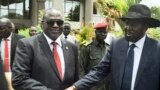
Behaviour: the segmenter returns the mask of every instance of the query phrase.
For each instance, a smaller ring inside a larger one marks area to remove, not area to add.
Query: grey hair
[[[0,21],[1,22],[5,23],[7,25],[11,28],[12,28],[12,23],[13,23],[10,19],[6,18],[1,18]]]
[[[53,17],[51,16],[57,17],[61,17],[63,19],[62,15],[60,11],[53,8],[49,8],[51,9],[47,9],[44,13],[43,18],[42,20],[46,19],[48,17]]]

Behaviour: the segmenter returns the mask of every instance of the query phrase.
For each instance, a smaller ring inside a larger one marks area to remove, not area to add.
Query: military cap
[[[96,29],[102,28],[106,28],[108,26],[107,23],[98,23],[93,27]]]

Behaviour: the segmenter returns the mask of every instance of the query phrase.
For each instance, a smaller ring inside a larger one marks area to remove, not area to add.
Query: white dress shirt
[[[61,64],[62,72],[62,77],[64,77],[65,68],[65,64],[63,51],[61,42],[60,37],[58,37],[55,42],[58,44],[57,45],[57,51],[59,55],[61,62],[60,60]],[[51,51],[52,53],[53,47],[52,42],[54,42],[53,40],[48,37],[45,33],[43,33],[47,41],[49,46],[50,46]]]
[[[8,53],[9,57],[8,55],[9,63],[9,67],[10,65],[9,70],[10,72],[11,70],[11,65],[10,67],[11,62],[10,64],[11,60],[11,52],[10,54],[11,50],[11,40],[12,32],[8,38],[7,37],[8,41],[8,51],[9,49]],[[1,43],[1,57],[4,63],[4,52],[5,54],[4,50],[5,44],[5,40],[6,39],[2,38]]]
[[[144,44],[146,37],[146,35],[143,37],[135,43],[133,43],[137,46],[134,48],[134,57],[133,70],[132,77],[131,90],[134,90],[134,87],[136,79],[138,69],[141,57]],[[129,42],[129,45],[134,44],[131,42]]]
[[[75,44],[77,44],[78,43],[75,38],[75,37],[69,34],[70,35],[68,35],[66,40],[67,40],[72,43]],[[60,36],[65,39],[65,35],[63,34]]]

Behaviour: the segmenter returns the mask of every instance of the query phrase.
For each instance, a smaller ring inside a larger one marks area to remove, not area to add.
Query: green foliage
[[[160,20],[160,7],[152,7],[151,10],[152,16],[151,14],[152,17]]]
[[[79,33],[76,37],[76,38],[81,45],[85,45],[86,44],[90,41],[91,41],[94,36],[95,36],[94,33],[94,29],[92,25],[87,25],[89,26],[85,25],[87,26],[82,27],[81,31]]]
[[[39,19],[38,25],[36,25],[36,28],[38,33],[42,32],[42,30],[40,24],[42,20],[44,12],[42,11],[44,10],[39,10],[38,20]],[[26,37],[30,37],[29,34],[29,28],[25,28],[17,30],[19,31],[18,34],[21,35],[25,36]]]
[[[80,9],[80,5],[76,5],[74,9],[72,8],[71,7],[70,12],[67,17],[65,17],[66,20],[71,21],[79,21],[79,17],[80,13],[79,15]]]
[[[39,10],[38,19],[39,22],[37,23],[40,24],[41,22],[44,14],[44,10]]]
[[[22,35],[26,37],[30,37],[29,34],[29,28],[22,28],[24,29],[20,29],[18,33],[20,35]],[[39,24],[36,26],[36,28],[38,33],[42,32],[42,30]]]
[[[152,28],[147,31],[147,35],[152,38],[158,40],[160,40],[160,28]]]
[[[23,28],[25,29],[20,29],[18,33],[18,34],[26,37],[30,37],[29,34],[29,28]]]
[[[104,15],[105,15],[110,18],[116,18],[121,16],[125,14],[127,13],[125,12],[127,12],[129,7],[134,4],[137,3],[138,3],[142,0],[97,0],[96,4],[100,12]]]

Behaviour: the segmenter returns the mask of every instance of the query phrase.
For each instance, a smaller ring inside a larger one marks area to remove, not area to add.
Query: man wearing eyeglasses
[[[108,32],[107,30],[107,26],[109,26],[105,23],[97,23],[94,28],[95,28],[95,38],[91,41],[83,46],[82,47],[80,51],[79,62],[80,60],[80,76],[82,76],[86,74],[91,70],[93,66],[97,65],[103,57],[106,52],[106,51],[109,46],[109,44],[105,43],[104,39],[106,38]],[[106,78],[106,79],[102,81],[96,86],[91,89],[92,90],[109,90],[109,78]]]
[[[71,85],[76,81],[78,80],[78,73],[77,62],[78,60],[77,47],[71,43],[64,39],[60,38],[61,33],[62,35],[63,27],[63,19],[61,13],[57,10],[53,9],[49,9],[45,11],[41,24],[42,30],[43,28],[43,33],[33,36],[33,37],[20,40],[17,47],[15,61],[13,65],[13,75],[12,80],[13,86],[15,90],[63,90]]]

